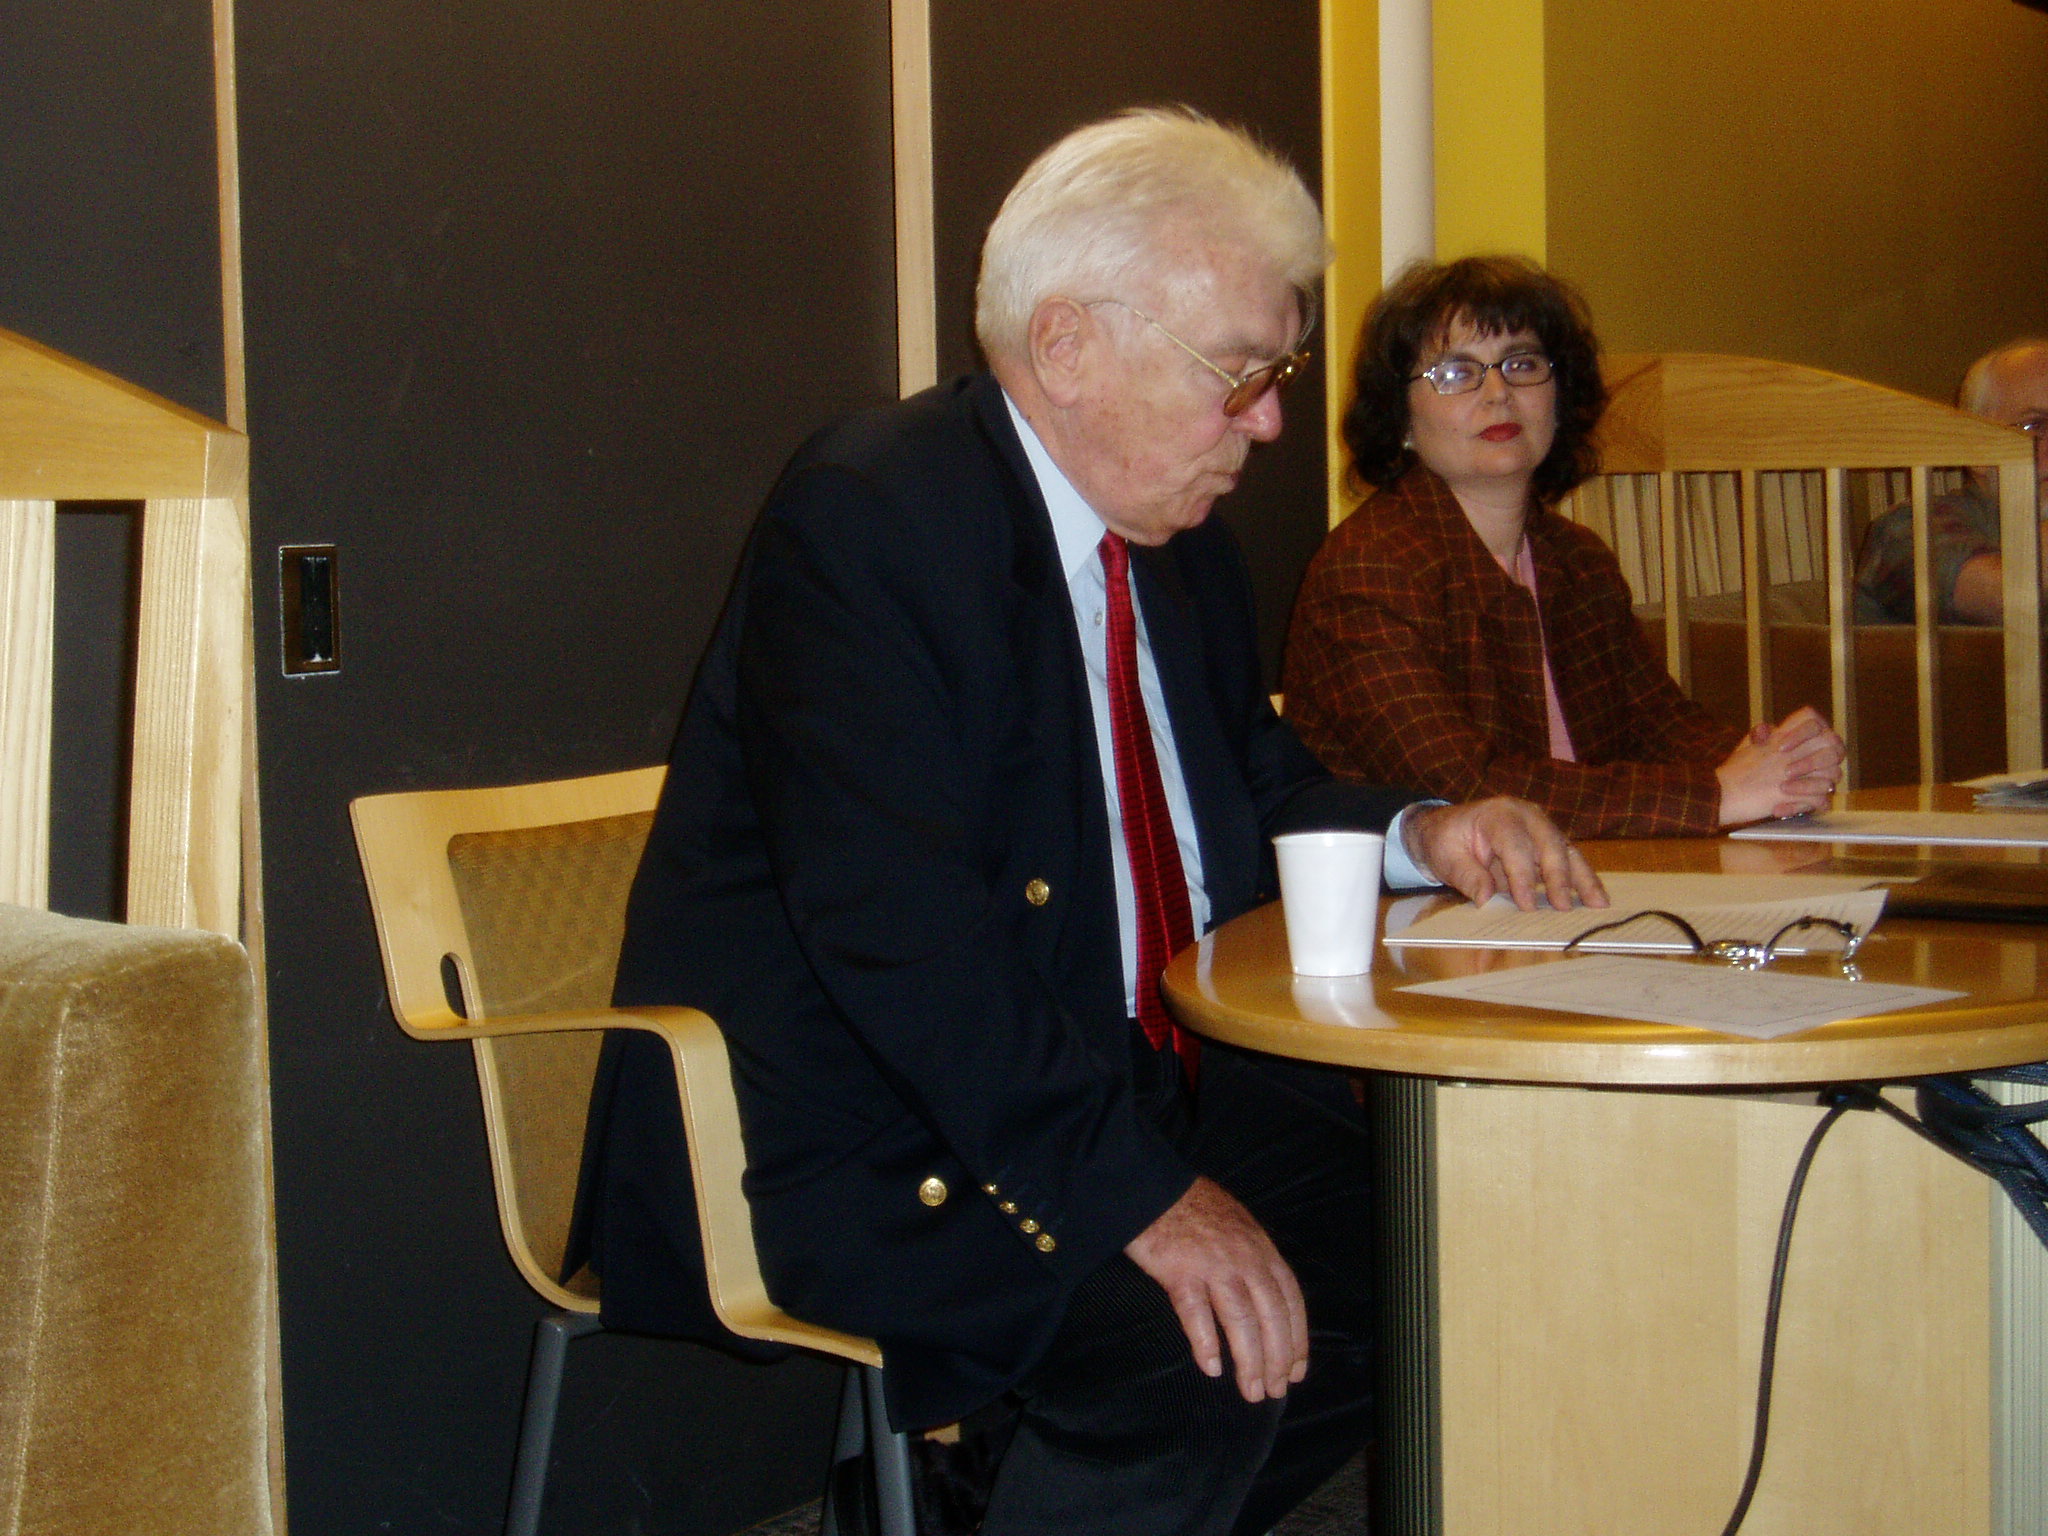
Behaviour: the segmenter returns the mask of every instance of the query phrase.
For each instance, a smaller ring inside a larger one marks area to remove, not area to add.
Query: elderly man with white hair
[[[1244,135],[1181,111],[1138,111],[1079,130],[1040,156],[1010,195],[986,238],[977,322],[990,370],[829,427],[797,452],[765,504],[688,706],[631,905],[616,991],[621,1004],[696,1004],[718,1020],[732,1043],[758,1248],[771,1296],[795,1315],[879,1340],[896,1425],[919,1429],[1007,1403],[1015,1429],[986,1514],[985,1533],[1261,1533],[1348,1456],[1364,1436],[1370,1360],[1362,1132],[1344,1079],[1198,1045],[1165,1014],[1157,981],[1171,953],[1272,893],[1271,835],[1315,827],[1389,828],[1390,879],[1562,904],[1605,899],[1580,855],[1534,807],[1506,799],[1455,807],[1332,781],[1270,708],[1260,679],[1246,571],[1213,506],[1281,425],[1280,388],[1296,373],[1326,244],[1317,210],[1293,171]],[[699,1332],[702,1288],[674,1090],[659,1042],[621,1031],[595,1101],[585,1200],[610,1323],[665,1332]]]
[[[1982,471],[1973,469],[1960,487],[1935,499],[1929,509],[1929,540],[1937,610],[1940,622],[1989,625],[2003,623],[2002,531],[1998,501]],[[2038,507],[2048,518],[2048,338],[2024,338],[2007,343],[1977,360],[1965,374],[1956,401],[1962,409],[2031,434],[2034,449]],[[1859,622],[1914,622],[1914,590],[1910,504],[1900,504],[1872,522],[1859,552],[1856,609]]]

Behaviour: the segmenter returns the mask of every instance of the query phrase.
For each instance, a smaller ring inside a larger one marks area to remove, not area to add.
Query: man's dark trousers
[[[1204,1053],[1195,1104],[1172,1086],[1170,1053],[1158,1053],[1150,1070],[1154,1110],[1193,1163],[1249,1206],[1293,1268],[1304,1292],[1311,1331],[1310,1373],[1281,1400],[1250,1404],[1240,1396],[1228,1357],[1220,1379],[1203,1376],[1163,1289],[1126,1257],[1113,1259],[1078,1288],[1050,1352],[1017,1389],[1022,1411],[989,1508],[983,1536],[1066,1536],[1074,1531],[1113,1530],[1124,1536],[1261,1536],[1360,1448],[1369,1427],[1371,1370],[1366,1138],[1343,1078],[1211,1047]],[[1134,1032],[1139,1057],[1155,1056]]]

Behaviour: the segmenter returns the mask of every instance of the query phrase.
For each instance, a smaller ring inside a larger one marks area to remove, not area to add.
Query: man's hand
[[[1220,1337],[1227,1340],[1240,1392],[1249,1403],[1284,1396],[1289,1385],[1303,1380],[1308,1364],[1308,1332],[1304,1301],[1294,1274],[1256,1219],[1235,1197],[1207,1177],[1198,1177],[1184,1195],[1127,1245],[1124,1252],[1165,1290],[1184,1330],[1199,1368],[1213,1378],[1223,1373]]]
[[[1824,809],[1839,777],[1847,749],[1823,716],[1805,706],[1774,727],[1759,725],[1747,734],[1716,771],[1722,790],[1720,824],[1733,825]]]
[[[1477,904],[1504,890],[1520,910],[1534,909],[1539,892],[1560,911],[1579,904],[1597,908],[1609,905],[1604,888],[1581,853],[1536,805],[1507,796],[1412,811],[1403,818],[1402,829],[1410,856],[1442,882],[1457,889]]]

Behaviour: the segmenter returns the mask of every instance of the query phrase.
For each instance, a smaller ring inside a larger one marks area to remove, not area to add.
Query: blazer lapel
[[[1029,792],[1035,805],[1052,811],[1052,822],[1073,844],[1073,867],[1082,886],[1045,953],[1063,950],[1088,979],[1088,985],[1117,999],[1113,1015],[1122,1018],[1123,975],[1110,852],[1106,800],[1083,657],[1048,511],[995,379],[983,373],[969,384],[969,403],[1003,482],[1005,508],[1012,525],[1012,581],[1011,645],[1025,693],[1023,727],[1030,742]],[[1020,803],[1014,809],[1019,817],[1029,817],[1031,807]]]

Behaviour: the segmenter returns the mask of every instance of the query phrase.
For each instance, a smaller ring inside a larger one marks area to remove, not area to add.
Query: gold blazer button
[[[1039,1225],[1034,1219],[1026,1218],[1020,1224],[1020,1230],[1027,1235],[1039,1232]]]
[[[1035,1245],[1040,1252],[1050,1254],[1056,1249],[1056,1242],[1052,1235],[1047,1233],[1041,1233],[1036,1238]]]
[[[1025,897],[1030,904],[1037,907],[1042,907],[1048,902],[1051,892],[1049,884],[1043,878],[1032,878],[1025,887]]]
[[[949,1192],[945,1183],[935,1176],[925,1178],[918,1188],[918,1196],[921,1202],[929,1207],[937,1207],[943,1204],[948,1197]]]
[[[1015,1201],[1006,1199],[999,1203],[999,1209],[1004,1215],[1016,1215],[1019,1208]]]

